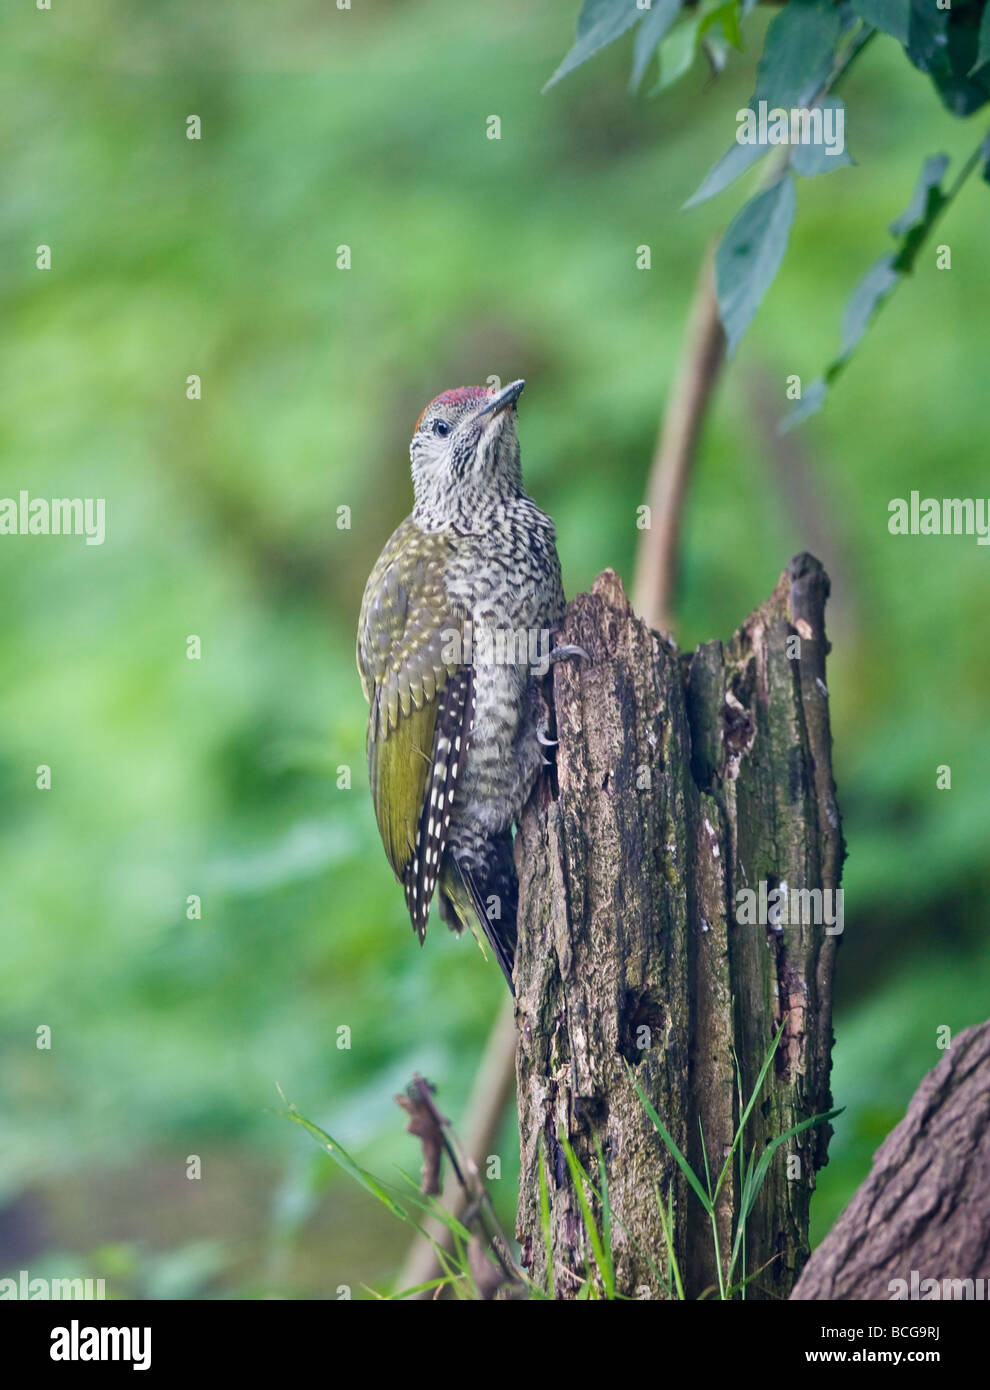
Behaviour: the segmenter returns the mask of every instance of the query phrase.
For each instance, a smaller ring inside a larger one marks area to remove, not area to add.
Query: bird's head
[[[516,431],[516,403],[526,383],[518,380],[495,392],[478,386],[456,388],[440,394],[422,412],[411,440],[410,451],[415,498],[414,516],[429,527],[470,520],[471,516],[521,491],[520,449]]]

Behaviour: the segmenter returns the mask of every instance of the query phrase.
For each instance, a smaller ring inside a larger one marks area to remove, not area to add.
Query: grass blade
[[[628,1062],[626,1066],[633,1085],[646,1112],[668,1150],[678,1165],[709,1216],[713,1213],[712,1203],[707,1193],[643,1091]]]
[[[559,1136],[565,1156],[595,1262],[601,1276],[607,1297],[610,1301],[614,1296],[614,1281],[590,1207],[584,1185],[587,1177],[562,1127]],[[597,1292],[592,1286],[588,1297],[597,1297]]]

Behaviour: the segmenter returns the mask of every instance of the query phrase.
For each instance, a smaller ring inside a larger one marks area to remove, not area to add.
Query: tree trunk
[[[727,645],[713,641],[684,656],[634,616],[617,577],[609,570],[570,605],[558,642],[582,646],[591,659],[563,661],[554,668],[552,701],[557,730],[556,778],[542,779],[523,816],[517,841],[520,899],[516,978],[518,1096],[522,1161],[518,1230],[525,1265],[545,1285],[550,1241],[554,1296],[576,1297],[589,1270],[602,1285],[560,1137],[566,1136],[599,1195],[607,1180],[616,1291],[626,1296],[665,1297],[671,1290],[671,1266],[656,1199],[673,1197],[673,1245],[687,1298],[716,1289],[726,1272],[739,1204],[738,1166],[723,1189],[715,1216],[721,1260],[716,1260],[712,1224],[648,1118],[630,1078],[634,1075],[678,1146],[704,1181],[705,1156],[716,1180],[745,1104],[783,1018],[784,1034],[744,1135],[747,1154],[829,1106],[832,974],[837,936],[820,924],[748,925],[736,911],[740,889],[838,888],[843,847],[831,773],[824,623],[828,579],[817,561],[805,554],[793,560],[774,591]],[[829,1128],[808,1129],[777,1149],[746,1231],[747,1296],[787,1297],[807,1255],[808,1208],[816,1169],[825,1162]],[[541,1220],[540,1163],[550,1203],[549,1227]],[[602,1205],[590,1198],[601,1231]]]
[[[800,1300],[986,1297],[985,1284],[966,1286],[963,1281],[990,1280],[990,1199],[986,1188],[990,1165],[990,1022],[959,1033],[941,1062],[927,1075],[910,1103],[906,1116],[878,1149],[870,1175],[856,1193],[831,1232],[811,1258],[791,1296]]]

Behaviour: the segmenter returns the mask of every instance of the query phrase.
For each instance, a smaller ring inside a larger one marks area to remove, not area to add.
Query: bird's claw
[[[538,743],[543,747],[548,748],[557,747],[559,741],[548,737],[545,725],[541,724],[537,727],[536,736]]]
[[[553,648],[549,655],[549,661],[552,665],[561,660],[565,660],[577,657],[581,657],[590,663],[591,659],[588,653],[581,647],[575,644],[565,644]]]

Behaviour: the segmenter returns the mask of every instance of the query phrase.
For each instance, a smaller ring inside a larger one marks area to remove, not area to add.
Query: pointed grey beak
[[[473,419],[478,420],[488,415],[496,416],[518,400],[525,386],[525,380],[519,379],[506,386],[477,411]]]

